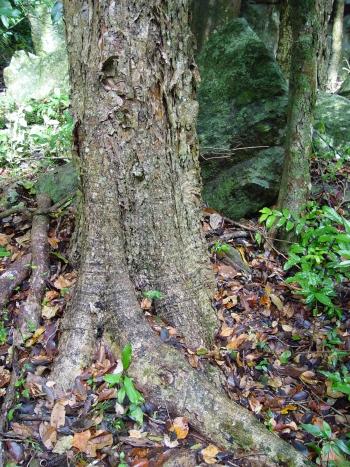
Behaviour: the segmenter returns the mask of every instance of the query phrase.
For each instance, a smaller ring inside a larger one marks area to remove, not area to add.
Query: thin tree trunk
[[[192,425],[222,447],[234,450],[245,447],[264,465],[305,465],[302,456],[286,443],[257,422],[253,415],[227,398],[223,389],[215,384],[217,371],[199,372],[191,367],[182,353],[164,344],[150,327],[139,305],[142,292],[151,289],[160,290],[166,297],[156,311],[182,332],[189,346],[210,345],[216,328],[216,318],[211,306],[213,282],[199,225],[200,192],[197,142],[195,124],[197,106],[193,93],[196,69],[191,59],[191,37],[188,26],[188,0],[130,0],[93,2],[86,0],[64,0],[72,91],[72,103],[76,119],[76,144],[80,159],[83,199],[83,229],[80,237],[81,255],[80,273],[74,297],[64,316],[59,352],[52,376],[58,386],[69,387],[84,366],[88,364],[99,338],[109,343],[116,354],[127,341],[132,345],[134,357],[130,373],[147,398],[159,406],[167,405],[172,413],[188,416]]]
[[[290,8],[290,2],[287,0],[282,0],[280,6],[280,22],[278,47],[276,57],[279,64],[285,77],[289,79],[290,72],[290,68],[291,52],[293,40],[292,35],[292,30],[290,16],[291,9]]]
[[[343,25],[344,16],[344,12],[345,0],[335,0],[334,9],[334,17],[333,24],[332,37],[331,58],[328,71],[328,87],[332,92],[336,91],[338,84],[338,75],[340,67],[342,54]]]
[[[285,149],[285,159],[278,202],[279,208],[286,208],[298,214],[307,200],[310,188],[310,179],[309,160],[311,151],[313,111],[315,103],[317,74],[316,59],[318,43],[317,38],[319,25],[317,17],[317,0],[290,0],[290,6],[293,13],[290,17],[293,35],[289,97],[289,103]]]

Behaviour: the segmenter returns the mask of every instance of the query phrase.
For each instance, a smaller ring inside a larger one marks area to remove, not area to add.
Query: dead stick
[[[49,253],[48,234],[49,220],[47,214],[35,214],[33,220],[31,234],[32,264],[32,273],[29,292],[26,300],[20,309],[18,326],[22,339],[27,337],[39,326],[41,314],[41,305],[42,299],[46,286],[46,282],[49,277]],[[38,211],[45,211],[50,207],[51,201],[48,195],[44,194],[38,194],[37,201]]]
[[[17,287],[24,281],[29,274],[31,269],[30,262],[31,264],[31,255],[27,254],[18,259],[13,263],[10,266],[0,277],[0,312],[5,308],[12,292]]]

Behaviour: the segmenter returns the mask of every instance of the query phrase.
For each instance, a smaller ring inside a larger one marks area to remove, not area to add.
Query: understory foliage
[[[21,165],[36,161],[48,163],[56,159],[68,159],[70,155],[73,120],[68,110],[69,101],[67,96],[61,95],[54,95],[49,98],[40,101],[32,100],[22,105],[17,105],[12,102],[3,101],[0,111],[0,167],[18,169]]]
[[[293,241],[288,241],[287,254],[284,266],[287,276],[284,283],[289,284],[296,298],[301,298],[317,319],[332,324],[325,338],[324,347],[327,357],[324,363],[324,369],[319,369],[319,373],[326,378],[327,395],[334,398],[347,397],[350,401],[350,376],[348,359],[349,353],[344,347],[344,342],[338,331],[342,323],[346,323],[348,310],[347,295],[349,289],[350,271],[350,223],[347,210],[343,208],[345,202],[332,203],[329,191],[330,183],[341,186],[347,186],[347,176],[342,181],[343,173],[347,174],[347,164],[349,159],[349,149],[339,153],[333,149],[314,156],[313,167],[317,174],[317,181],[322,183],[321,193],[317,200],[308,201],[299,216],[287,209],[279,210],[266,207],[262,209],[259,221],[265,226],[267,233],[281,229],[285,231]],[[346,466],[350,465],[346,459],[350,454],[349,442],[338,438],[325,419],[322,424],[302,423],[301,427],[313,437],[314,441],[308,443],[309,448],[315,450],[317,463],[323,465],[326,459],[329,466]],[[255,239],[260,243],[263,237],[258,233]]]
[[[297,216],[286,209],[279,211],[264,207],[261,211],[260,222],[264,222],[269,230],[273,227],[283,228],[288,232],[294,232],[298,240],[290,245],[288,253],[288,259],[284,266],[285,270],[293,273],[286,282],[298,285],[296,293],[304,297],[306,304],[313,308],[315,313],[324,308],[328,315],[341,317],[342,313],[336,300],[337,295],[336,286],[350,279],[350,222],[329,206],[319,206],[314,202],[309,202],[301,216]]]

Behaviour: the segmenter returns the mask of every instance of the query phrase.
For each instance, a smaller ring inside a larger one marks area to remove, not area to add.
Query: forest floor
[[[259,248],[254,235],[262,226],[253,221],[237,224],[206,208],[203,213],[203,225],[217,282],[214,304],[221,326],[214,349],[198,349],[195,353],[188,350],[174,328],[160,321],[154,312],[155,297],[144,297],[139,301],[151,325],[163,341],[182,349],[193,367],[200,368],[205,361],[220,367],[225,378],[225,388],[229,397],[253,412],[267,428],[291,443],[313,461],[322,440],[302,429],[301,424],[323,425],[326,420],[332,432],[330,437],[345,437],[350,428],[349,399],[342,393],[336,393],[320,370],[333,371],[339,359],[348,361],[350,346],[350,320],[345,318],[335,327],[336,318],[330,319],[321,314],[314,316],[291,286],[285,283],[284,256],[267,242]],[[144,414],[142,423],[137,423],[128,416],[123,403],[116,402],[116,390],[105,375],[118,371],[118,364],[107,347],[101,346],[91,367],[85,369],[73,392],[62,399],[55,400],[50,374],[50,366],[57,352],[60,321],[78,275],[68,262],[68,248],[74,225],[74,206],[69,201],[50,215],[48,239],[50,247],[50,273],[42,306],[42,323],[14,354],[13,349],[14,331],[21,308],[27,297],[30,284],[27,276],[13,292],[0,322],[0,397],[4,398],[7,392],[10,404],[3,413],[1,436],[9,461],[7,465],[49,466],[128,465],[140,467],[168,465],[253,465],[247,456],[235,458],[234,454],[222,451],[188,427],[185,417],[172,418],[166,407],[156,408],[146,400],[142,407]],[[0,272],[4,272],[17,260],[30,252],[31,232],[31,218],[25,210],[1,218],[0,251]],[[35,208],[35,198],[31,191],[22,187],[20,197],[26,208]],[[235,247],[238,257],[235,261],[221,253],[223,243]],[[322,465],[337,459],[331,450]],[[344,297],[344,306],[348,308],[350,297]]]

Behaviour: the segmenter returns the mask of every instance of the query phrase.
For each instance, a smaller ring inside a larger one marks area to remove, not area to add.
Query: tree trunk
[[[282,0],[280,7],[280,20],[279,37],[277,53],[276,57],[279,64],[286,79],[289,79],[290,73],[290,66],[292,43],[293,43],[291,22],[290,15],[290,2],[287,0]]]
[[[317,0],[290,0],[290,8],[293,13],[290,18],[293,36],[293,43],[291,61],[288,116],[287,121],[287,130],[285,148],[285,159],[278,202],[279,209],[286,208],[298,214],[307,200],[310,188],[310,179],[309,160],[311,151],[313,111],[315,103],[317,74],[316,61],[318,42],[318,36],[319,22],[317,16]]]
[[[335,0],[334,9],[334,14],[332,36],[331,57],[329,66],[328,71],[328,89],[334,92],[337,90],[338,82],[338,73],[340,68],[342,53],[343,25],[345,0]]]
[[[99,339],[109,343],[116,354],[127,341],[132,345],[134,357],[132,365],[128,371],[147,398],[158,405],[167,406],[173,414],[188,416],[192,426],[226,449],[249,448],[264,465],[305,465],[302,456],[286,443],[259,424],[251,413],[229,400],[221,386],[215,385],[216,371],[199,372],[191,367],[182,353],[164,344],[150,327],[139,305],[139,299],[143,291],[154,289],[161,291],[165,296],[156,311],[164,319],[172,323],[183,335],[188,346],[211,345],[216,328],[216,316],[211,306],[213,283],[199,223],[200,191],[197,141],[195,127],[197,104],[194,98],[196,69],[191,57],[191,36],[188,25],[188,0],[130,0],[93,2],[86,0],[64,0],[72,93],[72,101],[76,122],[75,139],[80,162],[83,195],[80,274],[72,302],[66,311],[62,326],[59,353],[52,376],[57,382],[57,386],[69,387],[84,366],[88,364]]]

